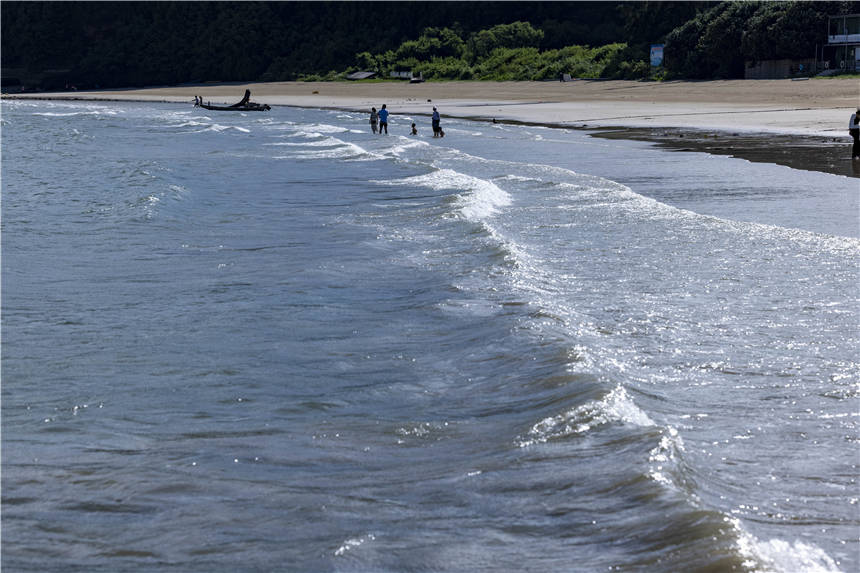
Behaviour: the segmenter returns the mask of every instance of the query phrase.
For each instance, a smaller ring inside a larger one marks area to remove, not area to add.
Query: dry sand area
[[[414,84],[403,82],[294,82],[207,84],[125,90],[18,95],[10,97],[178,102],[191,103],[195,94],[214,104],[238,102],[247,87],[252,91],[252,102],[289,106],[367,111],[386,103],[392,114],[391,123],[395,126],[398,115],[429,116],[436,105],[443,117],[455,117],[569,127],[599,129],[599,135],[652,140],[674,149],[694,149],[852,176],[860,176],[860,163],[850,159],[849,115],[860,107],[860,78],[833,78],[802,80],[750,80],[653,82],[581,80],[566,82],[429,82]]]
[[[567,82],[428,82],[417,84],[402,82],[282,82],[247,84],[210,84],[130,90],[42,94],[42,97],[67,97],[95,99],[190,102],[196,94],[213,103],[233,103],[240,99],[245,88],[251,89],[253,101],[275,105],[363,110],[386,103],[395,120],[397,114],[430,114],[435,104],[443,115],[581,127],[670,127],[755,132],[776,132],[809,135],[845,135],[849,116],[860,104],[860,79],[774,80],[740,80],[685,82],[594,81],[578,80]]]

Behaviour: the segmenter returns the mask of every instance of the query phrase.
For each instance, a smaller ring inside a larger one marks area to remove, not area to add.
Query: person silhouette
[[[388,122],[389,112],[386,107],[384,103],[378,113],[379,121],[379,134],[381,135],[384,129],[385,134],[388,135]]]
[[[856,160],[860,159],[860,108],[858,108],[855,113],[852,114],[849,121],[849,134],[853,137],[852,152],[852,160]]]

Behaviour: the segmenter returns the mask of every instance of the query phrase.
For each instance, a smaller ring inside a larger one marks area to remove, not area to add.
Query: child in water
[[[411,125],[411,135],[416,135],[418,134],[417,130],[416,125],[417,124],[413,123]]]

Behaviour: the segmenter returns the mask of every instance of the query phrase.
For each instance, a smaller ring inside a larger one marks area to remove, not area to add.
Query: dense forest
[[[3,2],[0,6],[0,44],[4,82],[14,74],[46,90],[71,84],[80,87],[124,87],[219,81],[270,81],[341,78],[347,72],[365,68],[386,75],[388,71],[420,69],[427,79],[548,79],[567,72],[576,77],[645,77],[652,73],[647,53],[652,43],[665,43],[664,77],[710,78],[743,76],[744,60],[810,57],[825,37],[828,14],[860,13],[860,2],[240,2]]]

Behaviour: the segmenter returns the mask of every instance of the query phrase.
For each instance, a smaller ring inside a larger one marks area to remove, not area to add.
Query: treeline
[[[813,58],[827,39],[828,15],[860,13],[860,2],[794,1],[789,2],[723,2],[671,31],[666,37],[664,66],[675,76],[696,79],[723,78],[743,78],[745,61]]]
[[[639,77],[649,72],[648,45],[665,41],[666,72],[682,77],[743,77],[743,60],[809,56],[824,39],[827,14],[860,12],[860,2],[284,2],[3,2],[0,6],[0,50],[4,81],[13,73],[36,79],[42,89],[61,88],[70,83],[79,87],[126,87],[214,81],[279,81],[319,77],[336,77],[351,69],[418,69],[431,78],[484,79],[542,79],[564,73],[585,77]]]
[[[498,25],[468,35],[449,28],[426,28],[417,39],[404,42],[398,48],[375,54],[364,52],[357,55],[355,65],[346,71],[371,70],[385,76],[396,70],[419,70],[426,79],[523,80],[557,79],[561,75],[609,79],[680,78],[704,79],[744,77],[745,61],[812,58],[826,39],[828,16],[860,9],[857,2],[733,2],[691,6],[699,12],[671,30],[665,30],[666,24],[683,12],[665,3],[620,4],[618,10],[624,17],[624,37],[631,40],[594,47],[576,45],[555,49],[542,49],[545,33],[525,21]],[[656,70],[651,67],[649,56],[650,43],[641,43],[641,37],[655,37],[664,43],[664,65]],[[339,74],[329,74],[330,80]]]
[[[565,73],[572,77],[615,78],[643,77],[650,72],[650,64],[644,61],[629,61],[634,52],[626,43],[613,43],[593,48],[577,45],[554,49],[540,49],[545,33],[525,21],[499,25],[468,35],[465,39],[449,28],[428,28],[416,39],[402,43],[397,49],[378,54],[364,52],[357,55],[355,65],[345,71],[373,71],[385,77],[392,72],[407,70],[421,74],[425,80],[439,79],[512,81],[557,79]],[[313,79],[336,79],[341,73]]]

